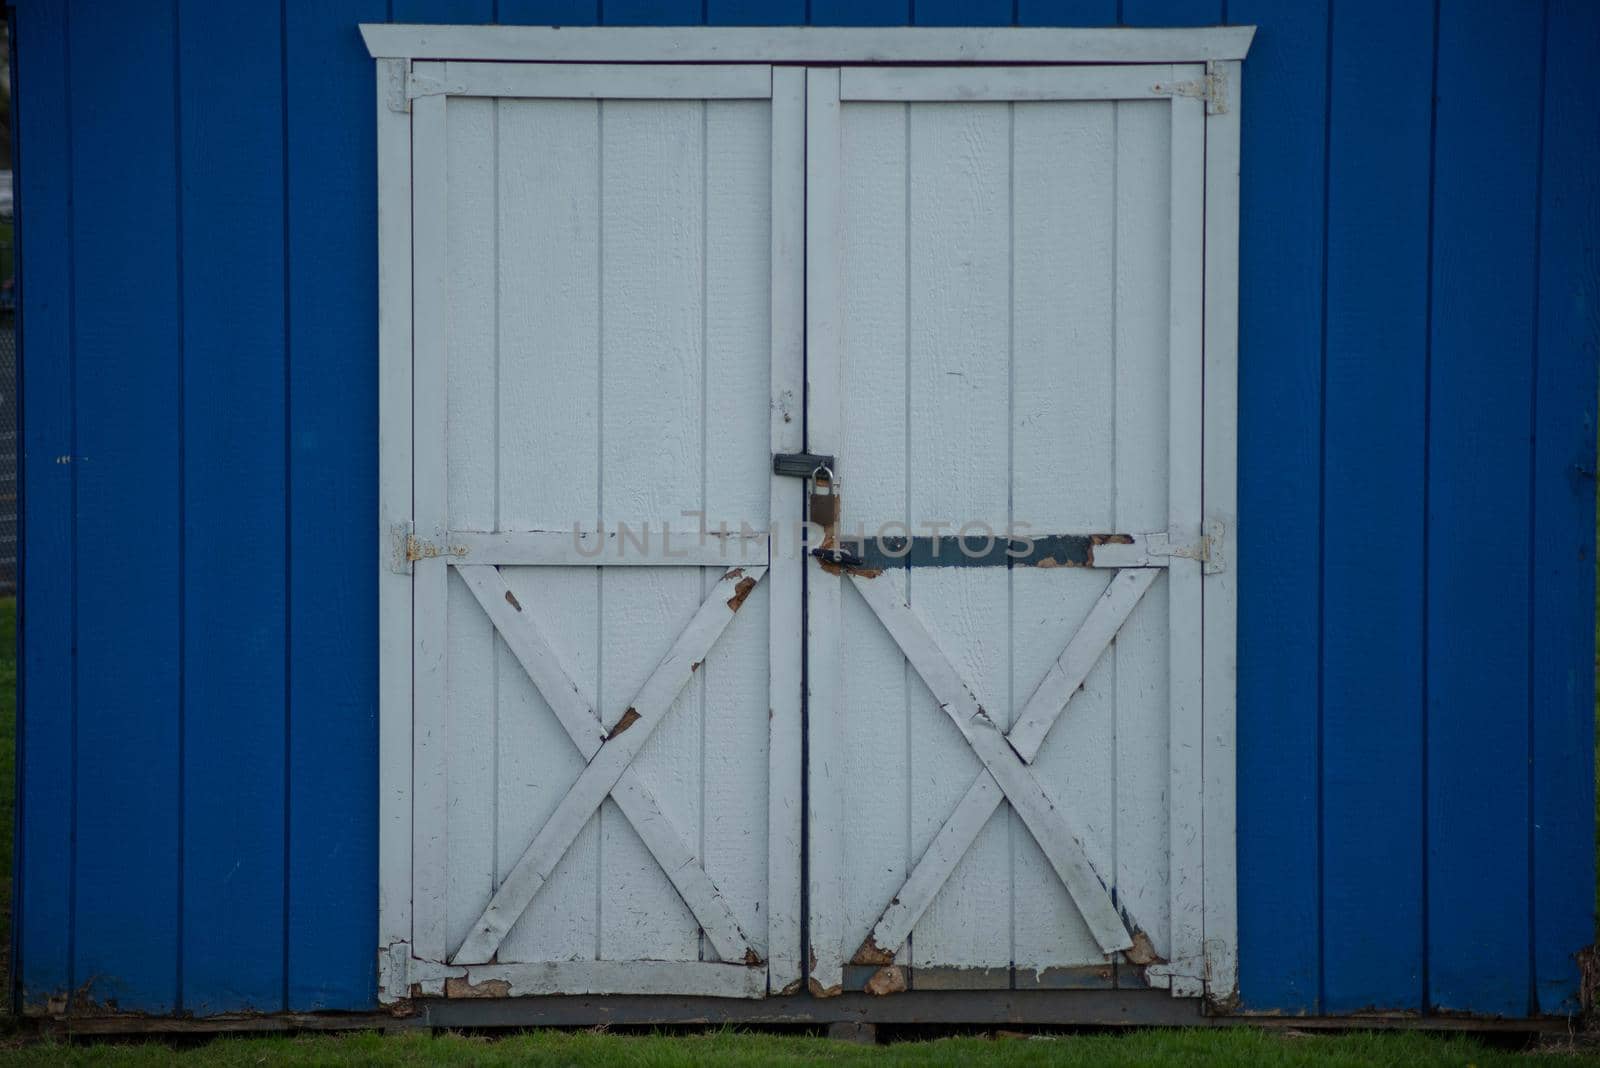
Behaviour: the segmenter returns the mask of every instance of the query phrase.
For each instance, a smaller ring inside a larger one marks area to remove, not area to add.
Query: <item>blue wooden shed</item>
[[[364,45],[362,25],[764,27],[1257,27],[1243,64],[1238,131],[1237,395],[1236,654],[1236,983],[1206,1013],[1535,1019],[1577,1012],[1584,953],[1594,940],[1595,424],[1600,334],[1600,114],[1593,105],[1600,8],[1583,0],[1314,0],[1292,4],[1234,0],[291,0],[273,4],[187,0],[136,9],[100,0],[14,0],[23,479],[14,996],[25,1013],[155,1015],[366,1013],[410,993],[430,1023],[577,1021],[611,1013],[592,998],[433,999],[433,993],[521,993],[407,946],[401,976],[379,937],[381,884],[380,584],[459,549],[380,515],[380,123],[444,113],[479,75]],[[699,988],[618,994],[642,1020],[800,1018],[1098,1021],[1185,1019],[1154,977],[1040,968],[1023,982],[1017,955],[956,983],[935,968],[894,999],[819,987],[726,1004]],[[1210,68],[1159,91],[1197,116],[1221,98]],[[830,100],[926,99],[848,77]],[[735,72],[707,95],[779,94],[780,75],[751,91]],[[375,91],[375,55],[406,79],[392,100]],[[864,947],[853,961],[878,977],[903,958]],[[728,960],[707,921],[689,960]],[[650,713],[642,705],[597,737],[597,749]],[[759,46],[774,72],[793,57],[775,37]],[[397,537],[398,568],[374,563],[382,537]],[[1190,980],[1175,948],[1164,982]],[[842,466],[841,494],[867,478]],[[404,150],[420,189],[430,173]]]

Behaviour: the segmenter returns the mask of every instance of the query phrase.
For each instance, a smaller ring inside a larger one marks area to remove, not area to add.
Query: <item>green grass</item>
[[[1098,1068],[1156,1063],[1182,1065],[1490,1065],[1600,1062],[1600,1057],[1568,1047],[1544,1047],[1530,1053],[1492,1048],[1470,1038],[1391,1033],[1312,1036],[1232,1029],[1224,1031],[1151,1031],[1029,1039],[950,1038],[867,1048],[821,1038],[721,1032],[700,1035],[634,1036],[588,1032],[533,1032],[493,1039],[455,1035],[357,1035],[242,1039],[226,1038],[182,1049],[156,1043],[80,1046],[49,1044],[18,1045],[0,1052],[0,1064],[164,1065],[174,1061],[211,1066],[279,1065],[495,1065],[630,1066],[657,1068],[821,1064],[945,1068],[1092,1065]]]

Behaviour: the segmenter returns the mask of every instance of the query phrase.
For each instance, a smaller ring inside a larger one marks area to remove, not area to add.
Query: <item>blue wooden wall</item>
[[[282,4],[180,0],[135,11],[112,0],[18,0],[24,330],[25,515],[18,972],[26,1004],[68,992],[153,1013],[367,1008],[373,1003],[376,908],[376,341],[374,75],[354,27],[361,21],[786,24],[1259,25],[1245,70],[1240,427],[1239,835],[1242,996],[1248,1010],[1344,1014],[1369,1008],[1521,1015],[1569,1010],[1579,984],[1573,954],[1594,935],[1593,710],[1596,365],[1600,322],[1600,114],[1592,105],[1593,70],[1600,69],[1600,6],[1583,0],[965,0],[602,0],[289,0]]]

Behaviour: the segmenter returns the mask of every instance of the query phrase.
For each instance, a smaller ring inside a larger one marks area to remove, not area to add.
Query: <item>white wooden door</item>
[[[1228,31],[984,31],[768,31],[419,29],[378,55],[381,274],[380,997],[609,993],[730,996],[918,989],[1156,987],[1226,1000],[1234,989],[1232,531],[1239,40]],[[774,475],[774,453],[829,454],[839,511],[816,556],[799,538],[807,480]],[[938,67],[940,57],[1035,64]],[[1176,51],[1207,63],[1153,62]]]
[[[1170,986],[1175,994],[1200,995],[1205,977],[1202,875],[1202,337],[1206,134],[1205,67],[811,69],[808,90],[808,449],[836,455],[840,518],[828,542],[860,559],[810,562],[808,574],[809,920],[811,990]]]
[[[799,521],[800,485],[772,477],[770,453],[799,446],[801,380],[802,74],[755,65],[689,67],[418,63],[410,79],[414,323],[412,528],[410,537],[412,720],[410,939],[389,946],[385,995],[489,996],[558,993],[663,993],[755,997],[799,979],[799,557],[769,561],[769,526]]]

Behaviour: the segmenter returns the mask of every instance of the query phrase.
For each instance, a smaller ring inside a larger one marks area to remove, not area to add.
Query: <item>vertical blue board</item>
[[[34,1008],[69,990],[71,833],[73,786],[73,557],[72,500],[75,465],[58,461],[74,453],[71,330],[71,142],[60,133],[71,128],[66,17],[61,5],[25,4],[16,13],[19,89],[14,105],[20,143],[17,235],[26,272],[21,291],[23,433],[20,461],[23,495],[19,618],[18,787],[14,947],[23,1003]]]
[[[1242,127],[1239,398],[1239,476],[1238,831],[1241,996],[1246,1007],[1297,1013],[1317,1011],[1320,996],[1319,675],[1320,645],[1322,342],[1326,165],[1327,3],[1285,5],[1264,0],[1232,0],[1229,19],[1260,26],[1244,68]]]
[[[683,26],[702,24],[704,16],[706,0],[600,0],[600,18],[604,24],[617,26],[634,25]]]
[[[598,0],[498,0],[498,21],[505,24],[524,25],[592,25],[598,21]]]
[[[1594,941],[1594,775],[1586,756],[1594,750],[1593,672],[1595,481],[1597,367],[1600,363],[1600,260],[1595,251],[1600,219],[1600,115],[1594,105],[1592,81],[1600,60],[1600,7],[1587,0],[1553,0],[1549,8],[1543,136],[1534,466],[1532,681],[1533,736],[1534,936],[1537,1011],[1575,1012],[1579,980],[1574,951]]]
[[[705,0],[706,24],[726,26],[749,25],[804,25],[807,17],[805,0]]]
[[[910,24],[913,0],[809,0],[810,24],[820,26],[896,26]]]
[[[1014,17],[1014,0],[912,0],[912,25],[925,26],[1010,26]]]
[[[1121,0],[1121,23],[1126,26],[1195,26],[1219,24],[1223,22],[1222,3],[1218,0]],[[1248,24],[1259,20],[1232,13],[1229,20],[1238,23]]]
[[[375,1000],[375,953],[377,922],[377,730],[376,577],[372,555],[377,519],[377,288],[375,68],[359,38],[358,24],[384,20],[385,0],[320,0],[288,5],[285,27],[284,106],[289,136],[287,167],[289,491],[287,533],[289,749],[286,969],[289,1010],[364,1009]]]
[[[1327,296],[1323,646],[1323,1011],[1333,1013],[1378,1009],[1421,1010],[1423,997],[1423,497],[1428,278],[1427,270],[1434,19],[1430,5],[1395,5],[1386,0],[1341,0],[1334,12],[1329,104]]]
[[[71,8],[74,291],[77,408],[76,495],[77,738],[73,982],[87,989],[87,999],[127,1010],[168,1013],[176,1006],[179,955],[180,591],[181,353],[174,89],[175,31],[171,7],[149,9],[133,20],[112,0],[84,0]]]
[[[1117,0],[1017,0],[1017,24],[1024,26],[1084,26],[1088,27],[1113,26],[1117,21]]]
[[[1430,365],[1428,567],[1428,919],[1430,1003],[1438,1009],[1523,1016],[1530,1008],[1529,726],[1530,414],[1542,25],[1537,8],[1482,0],[1441,7],[1436,145],[1432,352]]]
[[[183,883],[181,1008],[197,1014],[282,1008],[285,762],[285,541],[284,278],[280,12],[274,4],[230,9],[211,0],[180,0],[178,14],[182,208],[183,407]]]
[[[391,0],[392,21],[398,23],[443,24],[485,24],[494,22],[495,7],[494,0]]]

